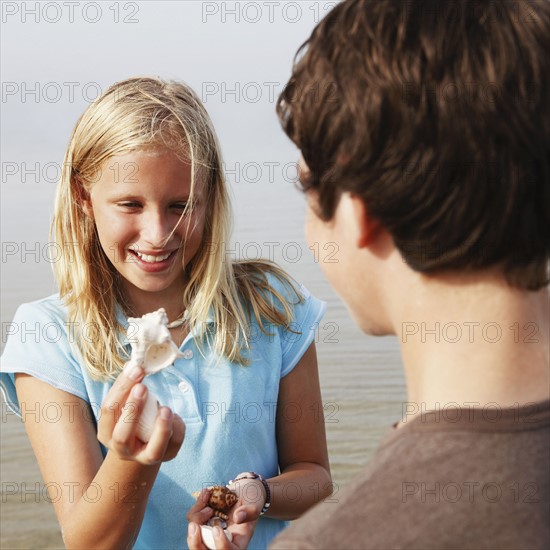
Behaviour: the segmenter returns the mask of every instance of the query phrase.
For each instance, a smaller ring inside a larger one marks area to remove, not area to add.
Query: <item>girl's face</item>
[[[182,214],[189,199],[191,187],[191,166],[168,150],[143,150],[112,157],[105,162],[101,169],[100,177],[91,189],[85,208],[93,216],[102,249],[122,277],[126,295],[134,306],[149,307],[159,307],[159,303],[174,300],[180,303],[184,287],[183,266],[188,264],[197,253],[201,245],[205,219],[205,206],[202,194],[202,184],[195,182],[193,211],[182,218]]]

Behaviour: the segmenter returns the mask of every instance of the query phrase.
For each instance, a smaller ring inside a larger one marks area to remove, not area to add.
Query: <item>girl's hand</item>
[[[258,520],[262,509],[266,501],[266,493],[262,482],[258,479],[252,479],[244,478],[233,482],[228,487],[238,495],[239,499],[238,503],[231,509],[230,517],[235,523],[239,524]]]
[[[238,502],[233,508],[229,517],[227,530],[231,532],[232,538],[232,543],[228,539],[221,528],[215,527],[213,531],[216,550],[241,550],[247,548],[254,532],[259,514],[253,519],[248,515],[246,510]],[[203,489],[200,496],[195,504],[190,509],[187,516],[189,522],[187,542],[190,550],[208,550],[202,539],[200,526],[206,523],[213,516],[213,510],[207,506],[209,495],[208,489]]]
[[[144,376],[144,370],[139,367],[135,367],[130,370],[126,369],[120,374],[107,395],[102,405],[100,418],[98,424],[98,440],[113,453],[123,460],[133,460],[148,466],[173,459],[177,454],[183,442],[185,433],[185,426],[182,419],[176,415],[167,407],[161,407],[150,440],[147,444],[137,438],[136,434],[138,422],[147,397],[147,387],[140,383]]]

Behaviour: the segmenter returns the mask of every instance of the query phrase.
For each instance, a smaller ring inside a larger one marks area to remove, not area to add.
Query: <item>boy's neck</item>
[[[493,402],[502,408],[545,400],[549,398],[549,300],[547,288],[537,292],[525,292],[513,289],[501,282],[489,279],[485,280],[463,281],[459,284],[443,280],[433,280],[419,286],[413,305],[405,301],[399,315],[400,326],[395,326],[400,343],[407,382],[409,412],[459,406],[466,407],[482,407]]]

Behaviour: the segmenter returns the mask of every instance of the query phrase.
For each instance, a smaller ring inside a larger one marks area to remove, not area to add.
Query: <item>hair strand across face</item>
[[[71,251],[53,265],[61,296],[68,308],[69,318],[75,328],[74,347],[94,378],[115,377],[130,355],[120,342],[120,333],[124,328],[117,319],[118,307],[127,314],[133,310],[123,293],[119,274],[102,249],[91,212],[86,206],[86,200],[106,161],[114,156],[142,150],[169,150],[191,165],[191,192],[187,208],[192,208],[198,186],[202,187],[201,198],[207,204],[202,247],[185,269],[186,287],[182,299],[182,308],[186,308],[191,330],[207,326],[206,320],[213,314],[216,329],[213,333],[202,329],[203,339],[196,340],[202,352],[206,342],[219,359],[223,357],[241,364],[248,364],[244,351],[249,345],[250,312],[243,304],[249,304],[262,329],[264,321],[278,325],[288,325],[291,320],[291,303],[275,290],[270,290],[283,307],[275,309],[266,293],[268,273],[272,273],[289,287],[294,288],[288,276],[270,262],[233,262],[226,250],[229,242],[231,226],[230,202],[223,172],[218,142],[208,114],[196,94],[185,84],[144,77],[129,79],[115,84],[88,107],[75,126],[65,157],[63,171],[57,190],[52,234],[57,243]],[[192,219],[184,212],[179,224]]]

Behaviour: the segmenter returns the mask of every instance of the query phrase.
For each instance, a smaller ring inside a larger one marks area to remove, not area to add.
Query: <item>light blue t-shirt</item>
[[[209,485],[225,484],[242,471],[255,471],[267,478],[278,475],[278,462],[275,418],[280,379],[291,372],[313,340],[317,326],[327,305],[311,295],[301,286],[302,302],[295,305],[291,329],[301,334],[266,324],[271,335],[263,334],[254,318],[251,322],[250,366],[240,366],[223,359],[216,365],[216,357],[206,348],[206,358],[201,355],[192,332],[179,347],[184,355],[171,366],[155,374],[147,376],[144,382],[162,405],[168,406],[183,419],[186,425],[185,440],[176,458],[162,465],[150,495],[144,519],[135,548],[152,549],[186,548],[187,531],[186,514],[195,501],[191,493]],[[90,403],[94,416],[90,421],[97,421],[101,405],[113,382],[94,382],[76,358],[70,344],[74,328],[67,321],[67,310],[57,295],[18,307],[1,362],[0,385],[7,403],[18,415],[27,414],[25,403],[18,403],[14,383],[14,372],[27,373]],[[260,518],[249,548],[266,548],[271,540],[288,524],[284,521]],[[269,277],[270,284],[296,303],[296,297],[274,277]],[[299,402],[288,406],[284,413],[293,419],[302,413]],[[28,415],[36,409],[35,405],[29,405]],[[42,411],[51,418],[55,411]],[[216,328],[211,320],[211,331]]]

